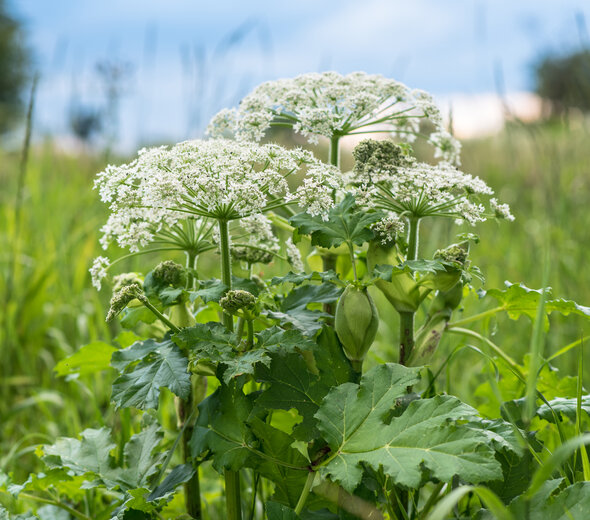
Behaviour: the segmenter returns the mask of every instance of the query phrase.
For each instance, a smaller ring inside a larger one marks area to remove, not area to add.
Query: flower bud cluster
[[[256,301],[256,297],[250,292],[243,290],[230,290],[221,298],[219,302],[224,311],[230,314],[234,315],[241,311],[250,311],[254,309]]]
[[[185,269],[182,265],[170,260],[162,262],[155,267],[152,272],[152,275],[155,281],[163,285],[177,287],[185,287],[187,279],[187,274]]]
[[[112,321],[119,313],[123,311],[132,300],[137,299],[145,299],[145,296],[141,287],[137,284],[133,284],[129,285],[126,285],[113,296],[110,302],[110,308],[106,318],[106,322]]]

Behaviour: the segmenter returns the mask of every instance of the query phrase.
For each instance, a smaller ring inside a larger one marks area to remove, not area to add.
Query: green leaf
[[[535,496],[531,498],[528,504],[524,496],[519,497],[510,504],[510,509],[518,519],[527,517],[531,520],[587,520],[590,509],[590,482],[578,482],[568,487],[556,494],[555,490],[562,484],[563,478],[545,481]]]
[[[159,468],[166,457],[165,453],[160,450],[156,451],[164,434],[155,421],[141,432],[132,436],[125,446],[124,453],[127,468],[121,473],[120,480],[126,484],[128,489],[144,487],[149,485],[152,476],[157,473]]]
[[[128,307],[123,310],[121,314],[121,318],[120,322],[122,327],[129,329],[133,329],[135,327],[141,322],[148,324],[154,323],[157,318],[150,310],[143,305],[135,307]]]
[[[284,283],[290,283],[297,286],[306,281],[333,282],[340,282],[339,274],[332,270],[321,272],[315,271],[309,274],[307,273],[296,273],[290,272],[286,275],[281,277],[276,276],[271,279],[270,284],[272,286]]]
[[[212,280],[201,281],[199,290],[189,292],[190,300],[194,302],[199,297],[206,303],[213,301],[218,302],[228,289],[228,286],[218,279],[210,279]],[[234,290],[238,289],[248,291],[258,297],[261,288],[253,281],[249,279],[232,276],[232,287]]]
[[[150,494],[147,498],[148,501],[154,501],[162,498],[174,492],[178,486],[190,480],[196,471],[196,469],[190,464],[182,464],[175,467],[166,477]]]
[[[100,341],[95,341],[82,347],[72,355],[62,360],[56,365],[54,369],[58,376],[63,376],[75,374],[82,375],[87,375],[102,371],[110,368],[110,361],[113,354],[117,349],[111,345]]]
[[[509,317],[514,320],[518,319],[522,315],[526,315],[534,321],[542,293],[542,289],[538,290],[528,288],[522,284],[515,284],[505,281],[506,290],[492,289],[485,291],[479,291],[480,297],[489,296],[497,300],[503,310],[507,312]],[[547,288],[544,305],[545,309],[544,323],[545,329],[549,329],[549,324],[548,315],[554,312],[558,312],[565,316],[573,314],[590,317],[590,307],[584,307],[571,300],[559,299],[551,299],[551,289]]]
[[[557,413],[566,417],[574,424],[576,420],[577,406],[577,398],[560,398],[559,397],[549,401],[551,408],[545,404],[540,406],[537,411],[537,415],[543,419],[550,422],[554,422],[555,420],[551,409]],[[581,400],[581,408],[586,414],[590,416],[590,395],[584,395]]]
[[[282,504],[276,502],[268,501],[265,506],[267,517],[268,520],[299,520],[300,518],[294,510]]]
[[[271,366],[258,366],[255,376],[258,381],[269,383],[256,402],[256,410],[277,409],[288,410],[295,409],[304,420],[294,428],[294,436],[299,440],[310,441],[318,437],[319,433],[315,425],[316,421],[314,416],[324,398],[333,386],[336,386],[350,379],[352,371],[349,361],[345,357],[339,342],[333,329],[325,327],[312,347],[312,357],[308,356],[306,352],[302,355],[291,353],[284,355],[273,354]]]
[[[112,441],[110,430],[106,428],[98,429],[87,429],[82,432],[80,440],[73,438],[60,438],[52,445],[43,446],[43,462],[51,469],[58,469],[67,468],[73,475],[86,476],[93,479],[93,482],[86,483],[85,488],[103,485],[109,489],[118,488],[121,470],[115,466],[115,462],[110,453],[116,448],[116,444]]]
[[[221,365],[223,369],[223,379],[225,383],[236,377],[246,374],[254,374],[257,364],[269,365],[271,361],[268,353],[275,352],[286,352],[308,350],[314,346],[314,342],[304,337],[299,331],[293,330],[287,331],[274,327],[267,329],[256,335],[257,342],[253,350],[242,352],[236,350],[237,336],[229,332],[222,324],[212,322],[207,324],[197,324],[193,327],[184,329],[174,336],[173,340],[182,347],[189,350],[192,363],[206,361]]]
[[[297,450],[291,447],[293,440],[291,436],[271,426],[255,416],[250,422],[251,430],[260,441],[260,449],[268,458],[261,457],[256,468],[261,475],[272,481],[275,485],[275,492],[272,498],[276,501],[295,507],[305,484],[308,474],[307,468],[309,461]],[[295,469],[284,466],[287,464],[298,467],[303,469]],[[274,461],[280,461],[286,464],[281,464]]]
[[[119,407],[135,407],[139,409],[158,408],[160,388],[165,387],[181,398],[186,399],[191,391],[190,376],[188,369],[188,360],[171,340],[166,339],[158,343],[150,339],[113,354],[113,360],[118,367],[125,366],[126,371],[114,381],[111,400]],[[131,367],[131,363],[139,358],[139,353],[146,354],[137,365]],[[121,352],[121,356],[114,357]],[[128,351],[126,355],[122,353]]]
[[[246,422],[252,409],[252,402],[233,381],[230,385],[222,385],[212,394],[198,405],[199,414],[197,423],[190,442],[192,457],[197,458],[209,450],[213,455],[213,465],[217,470],[228,469],[236,471],[245,466],[252,467],[254,452],[251,446],[256,444],[256,440]]]
[[[322,326],[321,318],[332,316],[319,310],[313,310],[308,308],[308,304],[314,304],[333,303],[338,300],[343,290],[342,288],[330,283],[325,283],[320,285],[304,285],[296,288],[280,301],[279,306],[279,311],[267,311],[267,315],[272,318],[279,320],[282,325],[289,324],[302,331],[308,335],[313,336]]]
[[[501,466],[494,458],[494,453],[485,434],[454,421],[477,417],[477,412],[454,397],[443,396],[413,401],[401,415],[387,422],[398,399],[405,395],[407,387],[417,383],[419,369],[390,364],[377,366],[362,377],[360,386],[352,383],[346,383],[331,390],[316,414],[318,427],[329,444],[333,453],[321,470],[323,474],[338,482],[351,493],[361,481],[363,470],[361,464],[365,463],[377,470],[381,469],[397,484],[416,489],[426,477],[448,482],[456,475],[468,482],[478,483],[502,478]]]
[[[348,194],[343,201],[330,210],[327,220],[323,220],[321,216],[312,216],[304,212],[291,217],[289,221],[300,233],[311,235],[311,243],[325,248],[336,247],[346,242],[361,245],[374,237],[374,232],[368,227],[383,218],[384,214],[379,211],[369,213],[357,208],[353,195]]]
[[[215,322],[210,322],[206,324],[198,323],[192,327],[183,329],[172,337],[173,341],[182,348],[189,351],[193,361],[203,360],[218,363],[231,358],[238,343],[237,335],[228,331],[222,324]]]

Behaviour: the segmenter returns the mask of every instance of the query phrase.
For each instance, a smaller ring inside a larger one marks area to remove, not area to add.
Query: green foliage
[[[369,226],[383,218],[383,214],[379,212],[366,213],[355,208],[355,200],[351,195],[347,195],[342,202],[330,210],[327,221],[320,216],[313,217],[306,213],[301,213],[290,218],[290,223],[302,234],[311,234],[311,243],[325,248],[336,247],[346,243],[360,245],[374,238],[374,233]]]
[[[488,296],[497,300],[500,305],[501,309],[505,311],[511,319],[518,319],[521,315],[525,315],[532,319],[535,318],[543,290],[530,289],[521,283],[517,284],[515,283],[505,282],[506,290],[492,289],[485,291],[480,291],[481,297]],[[554,312],[558,312],[563,315],[575,314],[590,318],[590,307],[586,307],[578,304],[574,301],[562,299],[551,299],[551,290],[547,289],[545,295],[544,309],[546,314],[544,318],[545,329],[549,329],[549,324],[548,315]]]
[[[469,482],[477,483],[501,479],[501,470],[485,435],[480,431],[453,422],[476,417],[476,411],[452,397],[442,397],[413,401],[401,415],[392,417],[396,401],[404,395],[407,387],[418,383],[417,370],[386,364],[375,368],[363,376],[360,385],[346,383],[331,390],[317,413],[318,427],[330,446],[332,453],[328,463],[322,467],[322,473],[338,482],[351,493],[361,481],[364,462],[376,470],[381,470],[397,484],[412,488],[419,487],[424,478],[430,477],[447,483],[456,475]]]
[[[134,344],[126,349],[116,352],[113,356],[113,367],[117,368],[121,374],[113,383],[112,399],[117,407],[134,407],[141,409],[157,408],[159,403],[160,388],[167,388],[175,394],[182,398],[187,398],[191,389],[190,377],[188,370],[188,361],[177,346],[169,339],[159,342],[150,339]]]

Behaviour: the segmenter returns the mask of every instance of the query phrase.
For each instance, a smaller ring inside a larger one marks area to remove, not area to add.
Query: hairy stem
[[[227,520],[241,520],[242,516],[241,509],[241,489],[239,472],[229,470],[225,470],[224,474],[225,482],[226,506]],[[228,222],[219,218],[218,222],[220,238],[221,271],[222,281],[231,291],[232,283],[232,277]],[[234,325],[232,316],[224,311],[223,318],[223,323],[229,331],[233,331]]]
[[[415,312],[407,311],[409,312],[400,312],[400,330],[399,353],[399,363],[405,365],[410,356],[415,343],[414,336],[414,324]],[[408,243],[408,247],[406,259],[408,261],[416,260],[418,256],[419,242],[419,225],[420,219],[411,215],[409,218]]]
[[[191,463],[190,443],[194,429],[191,418],[193,409],[199,404],[195,398],[195,394],[193,390],[193,384],[191,384],[191,390],[188,397],[185,401],[180,401],[178,421],[182,428],[182,451],[184,463]],[[199,470],[198,465],[196,471],[189,481],[184,484],[185,503],[187,512],[192,518],[200,520],[202,517],[202,511],[200,491]],[[186,287],[189,290],[193,289],[195,281],[193,273],[196,263],[196,255],[192,252],[187,252],[187,268],[189,271]],[[192,375],[191,379],[203,377],[196,375]],[[184,423],[188,420],[189,424]],[[204,382],[206,386],[206,378]]]
[[[145,296],[143,296],[138,298],[144,306],[146,306],[151,312],[174,332],[177,333],[181,330],[174,324],[155,307],[153,306]]]
[[[219,218],[218,222],[220,237],[221,272],[222,283],[231,291],[232,285],[232,269],[229,236],[229,229],[228,222]],[[229,313],[224,312],[223,317],[223,323],[230,332],[234,330],[233,318]]]

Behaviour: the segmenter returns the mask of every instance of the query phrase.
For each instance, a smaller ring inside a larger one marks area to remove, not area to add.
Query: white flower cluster
[[[460,220],[465,220],[472,224],[486,219],[484,205],[470,199],[475,195],[492,195],[493,191],[483,180],[460,171],[448,163],[440,163],[435,166],[424,163],[416,163],[410,166],[400,167],[393,170],[385,169],[368,172],[370,178],[360,179],[357,200],[365,206],[394,212],[400,215],[420,217],[435,216],[453,217]]]
[[[100,290],[102,281],[107,275],[107,270],[110,264],[110,260],[106,257],[102,256],[98,256],[93,262],[93,266],[89,270],[92,278],[92,282],[93,286]]]
[[[435,152],[434,157],[440,159],[445,162],[459,166],[461,165],[460,157],[461,149],[461,143],[456,139],[447,131],[442,130],[437,132],[433,132],[430,136],[428,142],[432,144],[435,148]]]
[[[396,214],[388,211],[386,217],[375,223],[372,227],[372,229],[380,240],[383,246],[396,240],[397,236],[402,234],[405,226],[403,220]]]
[[[242,100],[238,109],[224,109],[213,118],[208,129],[210,136],[222,136],[232,132],[238,139],[259,141],[271,125],[291,126],[295,131],[307,137],[310,143],[317,143],[320,135],[328,138],[365,132],[371,126],[379,125],[380,129],[391,132],[406,142],[413,142],[419,132],[421,120],[427,119],[441,135],[444,131],[440,111],[429,94],[420,90],[412,90],[400,82],[380,76],[357,72],[345,75],[334,72],[304,74],[291,79],[282,79],[265,83],[259,86]],[[444,142],[436,138],[430,142],[440,151],[441,157],[448,155],[449,141],[445,136]],[[449,148],[458,148],[456,143]],[[456,141],[449,135],[450,141]]]
[[[313,215],[325,214],[333,204],[331,196],[332,191],[340,187],[338,170],[317,160],[310,152],[300,149],[288,150],[273,144],[264,145],[220,139],[206,141],[198,140],[182,142],[170,148],[164,147],[141,150],[137,159],[128,164],[109,167],[97,177],[95,184],[103,201],[110,204],[111,214],[106,225],[102,229],[103,234],[102,243],[104,248],[115,239],[121,246],[136,251],[148,244],[162,226],[171,226],[190,215],[231,220],[262,213],[288,202],[296,203]],[[286,178],[299,173],[304,175],[302,185],[293,191],[289,186]]]
[[[305,270],[301,255],[301,254],[298,248],[293,242],[290,236],[285,243],[287,260],[292,267],[295,273],[302,272]]]
[[[494,213],[496,218],[500,219],[504,219],[510,221],[514,221],[515,217],[512,215],[508,204],[500,204],[496,198],[490,198],[490,206]]]

